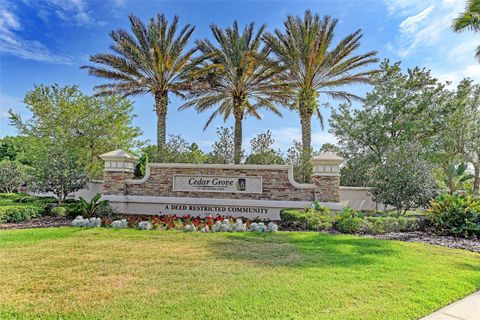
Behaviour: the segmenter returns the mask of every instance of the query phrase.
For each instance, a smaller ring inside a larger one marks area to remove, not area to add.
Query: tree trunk
[[[479,195],[480,179],[480,153],[478,154],[477,155],[477,160],[474,164],[473,162],[474,170],[474,177],[473,190],[473,194],[477,196]]]
[[[300,111],[299,109],[301,126],[302,136],[302,146],[301,163],[301,167],[302,177],[300,182],[305,183],[310,181],[312,170],[310,161],[312,152],[311,145],[311,119],[313,114],[312,111],[307,108],[300,106]]]
[[[239,108],[241,107],[236,107],[234,111],[235,122],[234,127],[234,163],[236,164],[240,164],[242,156],[242,131],[243,111]]]
[[[158,150],[157,157],[158,157],[157,161],[161,163],[165,161],[164,155],[164,151],[166,142],[166,121],[168,102],[168,92],[156,92],[155,95],[155,103],[157,118],[157,146]]]

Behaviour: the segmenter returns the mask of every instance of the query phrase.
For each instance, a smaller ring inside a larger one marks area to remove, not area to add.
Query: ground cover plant
[[[417,215],[402,215],[386,212],[360,212],[347,207],[338,212],[332,212],[327,208],[314,203],[313,208],[302,210],[283,210],[281,213],[281,228],[284,230],[305,230],[318,231],[337,232],[351,234],[355,233],[370,234],[381,234],[389,232],[397,232],[424,231],[425,227],[433,223],[430,216],[426,213]]]
[[[56,199],[47,197],[42,198],[40,197],[35,197],[23,194],[7,193],[0,193],[0,222],[18,222],[33,219],[50,212],[50,209],[53,208],[53,203],[57,203]]]
[[[7,230],[0,233],[0,318],[45,319],[57,318],[68,319],[230,319],[235,318],[264,319],[416,319],[431,312],[480,288],[480,255],[465,251],[421,244],[361,238],[347,235],[334,236],[320,233],[219,233],[151,232],[131,229],[119,230],[99,228],[55,228],[49,229]]]

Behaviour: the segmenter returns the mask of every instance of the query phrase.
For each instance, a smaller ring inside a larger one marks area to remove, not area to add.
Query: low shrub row
[[[20,206],[16,205],[5,205],[0,207],[0,222],[19,222],[32,219],[40,216],[44,212],[43,208],[33,205],[24,205]]]
[[[373,216],[368,216],[363,213],[357,212],[348,207],[337,213],[330,212],[326,207],[320,210],[308,209],[304,211],[298,210],[283,210],[281,213],[282,225],[285,229],[294,230],[305,230],[350,233],[380,234],[388,232],[401,232],[416,231],[423,228],[423,223],[421,219],[417,217]]]

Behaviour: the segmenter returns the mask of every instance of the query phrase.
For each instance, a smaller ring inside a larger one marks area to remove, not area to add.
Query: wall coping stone
[[[200,164],[178,163],[147,163],[145,175],[142,179],[129,179],[125,182],[130,185],[135,184],[142,184],[146,182],[149,178],[151,174],[151,168],[182,168],[205,169],[228,169],[233,170],[237,169],[240,170],[244,169],[249,170],[288,170],[288,179],[291,185],[296,188],[301,189],[315,189],[315,184],[305,184],[299,183],[294,180],[293,170],[293,166],[289,165],[257,165],[235,164]]]

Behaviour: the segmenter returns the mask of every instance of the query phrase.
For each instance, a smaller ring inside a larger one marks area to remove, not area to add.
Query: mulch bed
[[[471,239],[457,238],[449,236],[441,236],[428,233],[424,232],[406,232],[404,233],[389,233],[377,235],[361,235],[359,236],[370,238],[380,239],[387,240],[396,240],[410,242],[419,242],[434,245],[444,246],[452,248],[462,249],[474,252],[480,253],[480,240],[476,239]]]
[[[48,216],[44,216],[44,217],[33,219],[29,221],[24,221],[16,223],[0,223],[0,229],[17,229],[38,228],[58,227],[63,226],[69,226],[71,222],[71,218],[54,217]]]

